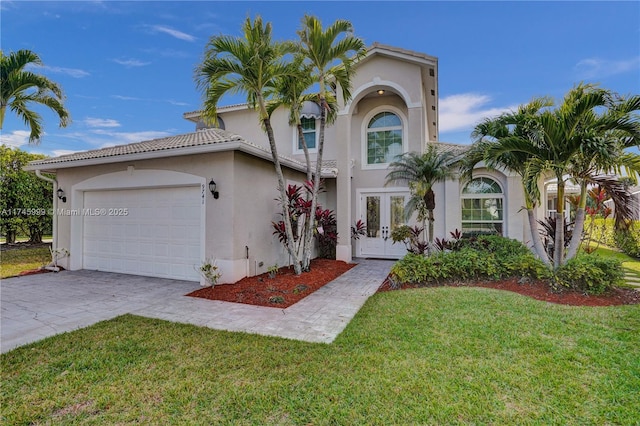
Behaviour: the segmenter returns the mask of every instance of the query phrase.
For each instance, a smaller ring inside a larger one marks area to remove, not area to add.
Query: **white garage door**
[[[83,226],[83,268],[87,269],[195,281],[200,279],[194,268],[200,264],[201,214],[201,201],[199,187],[170,188],[93,191],[85,192],[84,197]]]

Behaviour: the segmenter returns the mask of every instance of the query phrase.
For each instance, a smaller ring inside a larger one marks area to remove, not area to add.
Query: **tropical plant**
[[[394,229],[391,234],[391,237],[394,243],[402,242],[405,245],[407,252],[422,255],[426,253],[428,245],[421,237],[425,227],[403,225]]]
[[[599,246],[604,236],[606,229],[604,220],[596,224],[596,218],[606,219],[612,214],[612,209],[606,206],[605,202],[610,199],[605,189],[599,186],[588,190],[589,199],[587,201],[588,204],[585,209],[586,217],[590,220],[585,225],[584,235],[582,248],[586,253],[590,253],[596,250]],[[594,237],[596,230],[598,234]],[[595,242],[595,246],[591,244]]]
[[[286,208],[288,216],[292,219],[292,224],[294,228],[293,236],[296,252],[299,252],[301,241],[300,234],[304,235],[306,231],[307,227],[311,227],[312,235],[316,237],[319,244],[320,256],[327,258],[335,257],[335,249],[337,242],[337,224],[335,213],[331,210],[327,209],[323,210],[319,204],[311,220],[311,202],[304,194],[308,194],[312,192],[312,183],[306,181],[304,186],[292,185],[288,185],[286,193]],[[273,232],[277,237],[280,242],[286,245],[288,242],[288,238],[283,220],[276,222],[272,222]],[[300,218],[307,218],[301,222]]]
[[[506,168],[520,175],[531,236],[535,253],[545,264],[551,264],[539,234],[537,225],[536,208],[540,201],[540,191],[536,181],[532,179],[533,169],[531,161],[532,156],[527,150],[513,151],[507,148],[516,143],[522,146],[528,143],[535,144],[535,139],[538,126],[535,120],[542,109],[553,105],[549,98],[537,98],[526,104],[521,106],[514,112],[506,113],[496,118],[487,118],[475,127],[472,136],[476,141],[472,147],[467,153],[463,166],[463,175],[468,178],[472,177],[473,170],[480,162],[484,162],[485,166],[491,169]]]
[[[485,153],[480,158],[513,170],[522,175],[526,198],[538,198],[538,182],[549,172],[554,176],[557,184],[558,207],[556,218],[553,265],[556,269],[567,260],[575,256],[582,236],[587,186],[605,180],[601,175],[625,168],[635,174],[640,170],[640,156],[624,150],[640,143],[640,122],[636,113],[640,108],[640,96],[625,98],[613,95],[610,91],[586,84],[580,84],[569,91],[557,108],[545,108],[551,105],[541,105],[525,114],[505,114],[487,123],[490,131],[497,131],[489,126],[498,125],[498,137],[482,129],[476,129],[478,136],[492,135],[495,143],[478,148]],[[577,210],[573,237],[566,255],[563,247],[565,224],[565,187],[568,179],[573,179],[581,188],[580,203]],[[610,194],[619,193],[614,199],[615,208],[620,208],[620,214],[625,212],[624,191],[620,182],[620,190],[607,188]],[[513,161],[502,161],[506,156],[513,156]],[[542,99],[533,102],[543,103]],[[541,254],[536,246],[536,253]]]
[[[339,87],[342,98],[342,102],[346,103],[351,97],[351,81],[354,63],[365,54],[365,45],[363,40],[354,36],[352,24],[346,20],[337,20],[324,30],[321,21],[315,16],[305,15],[302,20],[302,28],[297,32],[299,37],[298,54],[304,58],[303,63],[310,73],[312,82],[317,89],[317,102],[320,107],[320,123],[315,167],[313,191],[311,195],[311,212],[316,210],[323,158],[325,134],[325,129],[328,119],[331,120],[331,105],[335,90]],[[308,270],[311,259],[311,240],[313,236],[310,227],[305,234],[305,239],[302,259],[303,269]]]
[[[37,143],[43,135],[42,119],[41,115],[31,109],[34,104],[39,104],[47,107],[52,110],[58,115],[60,127],[66,127],[70,121],[69,114],[63,105],[64,97],[61,87],[56,83],[43,76],[25,69],[34,65],[43,65],[40,57],[35,53],[29,50],[19,50],[15,52],[11,52],[7,56],[0,50],[0,130],[2,130],[7,107],[30,128],[29,143]]]
[[[351,227],[351,235],[353,239],[358,240],[362,236],[366,235],[366,224],[360,219],[359,218]]]
[[[428,232],[427,241],[429,246],[433,245],[433,230],[435,202],[435,194],[432,187],[438,182],[442,182],[448,179],[453,179],[455,175],[455,170],[459,162],[458,156],[452,151],[440,149],[437,145],[431,144],[423,154],[413,152],[405,153],[389,165],[390,170],[386,177],[385,184],[400,183],[408,183],[411,192],[411,196],[405,208],[405,217],[407,221],[416,210],[418,214],[418,220],[422,221],[424,229],[428,220]]]
[[[272,41],[272,27],[270,23],[264,24],[261,17],[257,16],[253,22],[248,17],[242,27],[243,37],[235,37],[226,35],[212,36],[205,50],[205,58],[196,70],[197,83],[204,96],[203,119],[214,123],[217,119],[217,107],[222,96],[229,93],[246,93],[248,104],[257,111],[259,120],[268,137],[273,161],[277,177],[282,209],[284,229],[287,237],[285,245],[294,267],[295,273],[299,275],[302,271],[296,247],[291,218],[286,207],[286,186],[268,109],[268,95],[274,91],[277,79],[291,72],[285,60],[285,55],[293,52],[295,47],[290,43]]]
[[[46,233],[50,233],[52,228],[52,218],[51,214],[53,195],[52,183],[40,179],[32,173],[22,170],[31,161],[47,158],[43,155],[29,153],[16,148],[11,148],[0,144],[0,209],[1,213],[0,220],[0,233],[5,236],[7,243],[14,243],[18,234],[28,236],[31,243],[38,243],[42,241],[42,236]]]
[[[214,259],[205,259],[197,270],[204,279],[206,284],[209,286],[214,287],[217,283],[222,274],[221,273]]]

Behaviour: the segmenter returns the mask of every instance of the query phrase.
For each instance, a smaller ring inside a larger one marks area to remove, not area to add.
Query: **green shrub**
[[[597,241],[610,247],[616,247],[614,236],[614,219],[594,218],[593,223],[594,231],[592,235],[593,240]],[[587,218],[585,221],[585,231],[591,224],[591,219]]]
[[[614,236],[615,246],[631,257],[640,258],[640,232],[636,224],[635,229],[626,230],[622,231],[615,231]]]
[[[604,258],[597,255],[587,255],[581,254],[570,260],[564,265],[557,269],[555,275],[555,282],[562,286],[580,291],[592,295],[602,294],[613,287],[624,283],[624,273],[619,260],[611,258]]]
[[[496,280],[513,277],[547,278],[549,274],[544,264],[534,256],[530,250],[520,242],[502,237],[492,235],[479,237],[466,240],[458,251],[440,252],[428,257],[409,253],[402,259],[394,264],[391,270],[392,281],[396,283],[411,283],[415,284],[436,283],[451,281]]]

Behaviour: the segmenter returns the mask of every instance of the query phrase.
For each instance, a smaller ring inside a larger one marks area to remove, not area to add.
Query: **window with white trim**
[[[402,121],[398,115],[388,111],[384,111],[375,115],[368,123],[366,134],[366,164],[369,165],[390,163],[399,155],[403,154],[403,128]]]
[[[503,235],[504,223],[504,197],[502,189],[496,181],[487,177],[479,177],[471,180],[463,189],[461,194],[462,216],[462,231],[464,236],[472,236],[486,234],[492,234]]]
[[[301,120],[302,129],[304,138],[308,149],[312,151],[316,149],[317,132],[316,129],[316,119],[312,118],[308,118],[302,117]],[[302,151],[303,147],[302,143],[299,138],[297,128],[295,134],[296,145],[298,151]]]

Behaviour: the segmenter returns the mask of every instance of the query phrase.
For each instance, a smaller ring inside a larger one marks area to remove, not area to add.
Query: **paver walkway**
[[[183,296],[199,287],[198,283],[92,271],[68,271],[6,279],[1,282],[1,306],[0,351],[6,352],[16,347],[60,333],[74,330],[127,313],[223,330],[253,333],[313,342],[330,343],[336,338],[370,296],[374,294],[389,272],[393,261],[357,259],[358,265],[301,301],[286,309],[253,306],[221,301],[214,301]]]
[[[634,275],[627,273],[625,273],[625,280],[628,285],[633,286],[636,290],[640,291],[640,278],[638,278]]]

